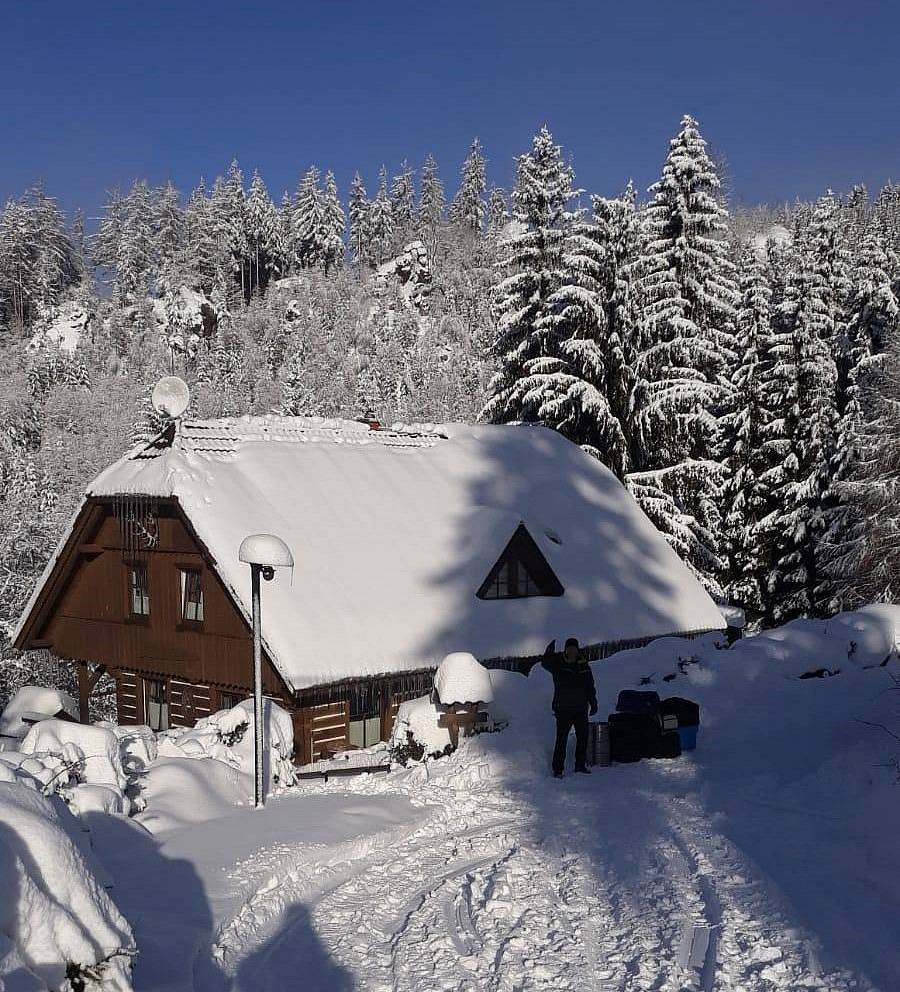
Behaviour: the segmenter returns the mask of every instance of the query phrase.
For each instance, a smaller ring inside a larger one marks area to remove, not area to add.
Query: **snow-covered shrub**
[[[246,700],[232,709],[222,710],[198,721],[194,728],[184,731],[170,731],[160,739],[159,756],[209,758],[224,762],[249,775],[254,774],[254,709],[252,700]],[[291,784],[294,776],[293,753],[293,724],[290,714],[271,700],[265,699],[264,704],[265,734],[268,747],[264,760],[270,783],[283,786]]]
[[[443,704],[484,702],[489,704],[493,699],[493,690],[489,671],[480,664],[472,654],[465,652],[454,652],[445,657],[435,673],[434,688],[438,698]]]
[[[106,785],[122,792],[127,784],[127,777],[122,766],[118,739],[115,733],[105,727],[83,725],[52,719],[34,725],[21,743],[21,753],[40,756],[46,754],[61,755],[69,761],[78,758],[80,763],[79,780],[88,784]]]
[[[131,988],[130,973],[135,946],[131,930],[66,830],[60,816],[69,814],[52,801],[19,784],[0,783],[0,988],[31,990],[85,989],[125,992]]]
[[[63,711],[74,719],[78,719],[79,713],[77,704],[69,694],[61,690],[31,685],[27,685],[18,689],[0,714],[0,736],[23,739],[37,718],[51,718]]]
[[[428,758],[438,758],[451,753],[452,747],[449,730],[437,724],[444,708],[434,702],[430,695],[407,701],[400,704],[389,744],[389,750],[392,760],[404,765],[411,761],[419,761]]]

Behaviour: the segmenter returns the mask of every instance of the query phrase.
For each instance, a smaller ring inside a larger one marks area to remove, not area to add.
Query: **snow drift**
[[[23,786],[0,781],[0,931],[0,986],[16,990],[62,989],[68,977],[83,982],[82,988],[123,992],[130,989],[131,956],[136,949],[131,930],[69,836],[60,819],[66,812],[48,799]]]

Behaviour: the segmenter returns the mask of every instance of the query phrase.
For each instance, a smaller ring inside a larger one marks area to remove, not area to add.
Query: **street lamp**
[[[254,751],[255,763],[255,805],[257,809],[264,808],[265,794],[263,779],[263,764],[264,742],[262,684],[260,592],[260,575],[269,582],[274,576],[274,570],[278,567],[293,567],[294,561],[290,549],[279,537],[267,534],[255,534],[244,538],[239,549],[239,561],[249,564],[251,568],[254,682],[254,711],[255,733]]]

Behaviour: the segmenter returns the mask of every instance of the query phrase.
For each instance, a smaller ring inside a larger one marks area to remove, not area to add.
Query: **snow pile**
[[[115,733],[103,727],[78,724],[52,719],[41,722],[32,727],[22,742],[20,749],[23,754],[40,756],[44,754],[61,755],[67,760],[77,762],[80,780],[89,784],[107,786],[120,792],[127,786],[127,779],[121,762],[119,742]]]
[[[448,729],[437,724],[444,709],[428,695],[404,702],[400,704],[389,744],[390,753],[395,760],[404,763],[409,759],[436,758],[447,754],[451,746],[451,739]]]
[[[207,758],[226,763],[245,775],[254,775],[254,708],[252,700],[246,700],[233,708],[219,711],[198,721],[193,729],[182,731],[170,731],[160,740],[159,755],[165,757]],[[265,774],[270,786],[285,786],[292,783],[294,774],[293,756],[293,724],[290,714],[271,700],[264,699],[265,738],[268,745],[264,759]]]
[[[60,690],[36,686],[23,686],[13,695],[0,715],[0,737],[8,737],[20,740],[26,736],[32,725],[44,719],[55,717],[62,711],[77,720],[79,715],[77,704],[69,694]]]
[[[490,673],[468,652],[454,652],[446,656],[437,670],[434,680],[434,687],[440,702],[446,705],[457,703],[473,703],[478,702],[489,703],[494,699]]]
[[[895,649],[895,618],[900,612],[897,607],[884,607],[881,612],[869,611],[846,612],[825,620],[795,620],[779,628],[764,632],[736,643],[732,649],[736,661],[743,664],[776,665],[782,674],[796,677],[834,674],[849,667],[873,667],[883,664]]]
[[[163,755],[153,763],[143,779],[141,797],[144,808],[133,817],[150,833],[157,834],[188,825],[226,817],[234,812],[234,807],[254,801],[254,782],[252,776],[242,772],[233,766],[216,760],[199,760],[183,757],[167,757]]]
[[[0,988],[38,992],[45,989],[77,988],[126,992],[130,987],[131,958],[136,946],[129,926],[103,888],[63,826],[58,808],[48,799],[20,785],[0,782],[0,931]]]

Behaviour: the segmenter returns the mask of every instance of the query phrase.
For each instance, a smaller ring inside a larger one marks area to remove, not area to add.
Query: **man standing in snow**
[[[569,732],[574,727],[576,735],[575,772],[589,774],[586,762],[588,741],[588,715],[593,716],[597,711],[596,690],[592,671],[580,649],[577,639],[568,638],[562,656],[549,653],[541,663],[552,674],[554,683],[553,710],[556,720],[556,738],[552,764],[554,777],[561,778],[563,774]]]

